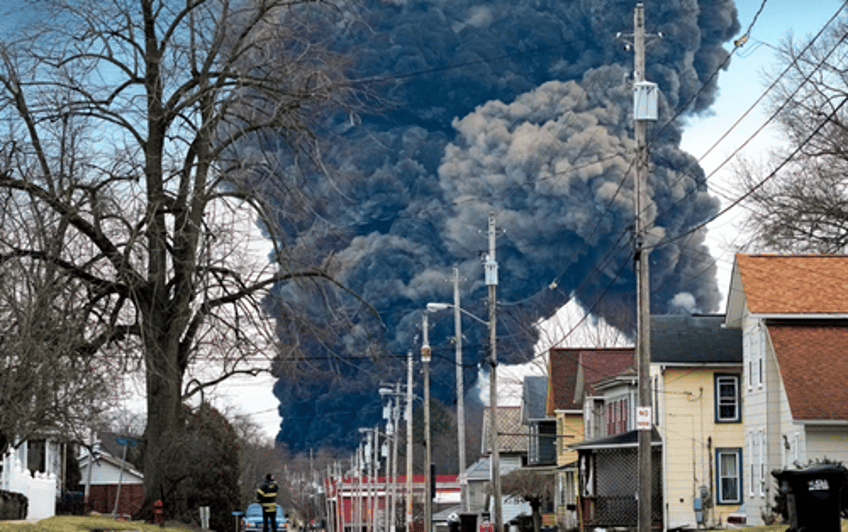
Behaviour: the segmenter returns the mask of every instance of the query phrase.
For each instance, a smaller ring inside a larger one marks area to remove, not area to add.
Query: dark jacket
[[[257,491],[257,501],[262,505],[264,512],[276,512],[276,500],[278,492],[278,484],[272,479],[264,482]]]

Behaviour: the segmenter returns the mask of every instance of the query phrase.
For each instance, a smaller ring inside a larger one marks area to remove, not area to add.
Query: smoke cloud
[[[333,166],[356,178],[336,192],[327,184],[326,201],[317,220],[300,228],[298,238],[334,251],[339,278],[378,310],[384,327],[365,315],[340,342],[349,359],[341,363],[317,352],[313,364],[326,371],[316,376],[282,374],[275,388],[284,420],[279,438],[295,450],[326,445],[345,447],[358,443],[357,427],[374,426],[380,419],[379,381],[405,380],[407,352],[418,355],[421,313],[428,301],[452,302],[451,270],[459,268],[464,309],[486,320],[486,291],[480,254],[487,249],[487,217],[494,212],[497,221],[498,301],[498,359],[513,364],[532,356],[536,337],[531,325],[551,315],[571,297],[590,313],[631,332],[636,288],[632,262],[633,186],[632,55],[614,35],[632,33],[634,2],[594,0],[493,0],[483,3],[464,0],[363,0],[356,15],[339,24],[338,47],[355,53],[354,78],[380,80],[372,86],[388,105],[378,113],[337,117],[332,126],[344,139],[326,156]],[[723,45],[740,30],[732,0],[645,2],[647,31],[666,35],[648,45],[646,77],[661,89],[660,120],[650,128],[651,170],[648,180],[652,237],[660,243],[651,253],[651,304],[653,313],[717,310],[720,298],[703,230],[674,240],[716,213],[720,202],[708,192],[703,172],[679,144],[686,115],[708,111],[717,91],[715,72],[728,57]],[[453,319],[432,315],[432,394],[449,405],[454,402]],[[471,389],[487,353],[485,328],[464,318],[466,390]],[[280,299],[307,304],[307,296],[290,287],[279,287]]]

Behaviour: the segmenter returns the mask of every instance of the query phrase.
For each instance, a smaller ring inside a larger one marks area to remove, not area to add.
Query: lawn
[[[777,524],[768,526],[756,527],[750,527],[739,529],[731,529],[736,531],[745,532],[783,532],[787,529],[789,525],[785,523],[781,524]],[[848,520],[843,519],[841,523],[841,532],[848,532]]]
[[[149,524],[139,521],[123,521],[104,516],[58,516],[42,520],[35,523],[23,522],[8,522],[0,521],[0,532],[94,532],[98,531],[109,532],[128,531],[155,532],[185,532],[190,529],[185,527],[171,526],[161,527],[154,524]]]

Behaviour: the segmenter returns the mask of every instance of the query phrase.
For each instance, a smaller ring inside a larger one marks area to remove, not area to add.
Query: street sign
[[[650,431],[652,428],[652,407],[648,406],[639,406],[636,410],[636,429],[642,431]]]
[[[137,443],[137,440],[130,438],[119,437],[115,439],[117,443],[122,446],[133,447],[135,447]]]

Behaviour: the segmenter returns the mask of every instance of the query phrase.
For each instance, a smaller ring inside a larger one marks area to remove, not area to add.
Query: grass
[[[192,529],[188,527],[175,525],[162,528],[158,525],[145,523],[141,521],[123,521],[104,516],[56,516],[36,522],[6,521],[0,521],[0,532],[89,532],[97,530],[106,531],[177,532],[185,532]]]
[[[787,529],[789,525],[785,523],[781,524],[777,524],[768,526],[753,527],[748,527],[740,529],[733,529],[740,532],[783,532]],[[841,522],[841,532],[848,532],[848,520],[843,519]]]

